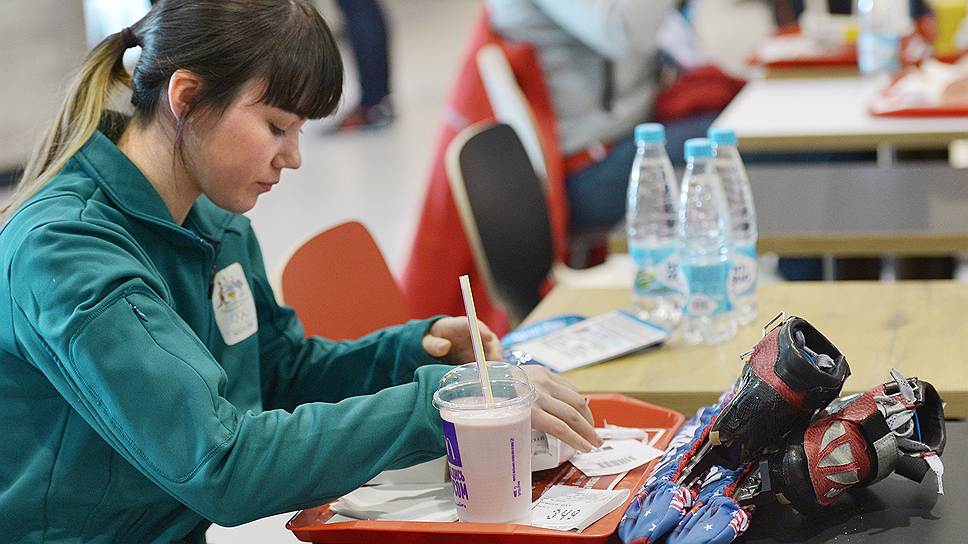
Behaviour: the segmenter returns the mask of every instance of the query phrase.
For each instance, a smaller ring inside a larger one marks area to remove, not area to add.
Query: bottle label
[[[899,36],[873,32],[865,32],[858,37],[858,56],[859,68],[862,73],[869,74],[883,71],[892,72],[900,70],[900,40]]]
[[[754,295],[757,282],[757,270],[756,249],[755,244],[750,244],[745,246],[737,247],[733,255],[733,261],[730,269],[729,280],[730,296],[734,304],[737,298],[747,296]]]
[[[709,265],[682,265],[682,272],[686,279],[688,287],[688,295],[685,310],[686,315],[696,317],[709,317],[723,314],[731,311],[732,307],[727,289],[730,266],[728,262]]]
[[[634,245],[630,246],[630,254],[635,264],[635,275],[633,287],[636,296],[654,297],[669,296],[682,292],[682,280],[676,257],[676,249],[674,245],[668,245],[651,248]]]

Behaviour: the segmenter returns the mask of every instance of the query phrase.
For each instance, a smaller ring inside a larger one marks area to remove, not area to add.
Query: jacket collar
[[[186,219],[184,226],[177,224],[157,191],[132,161],[101,131],[96,131],[75,156],[95,181],[121,210],[137,218],[165,227],[193,238],[200,236],[210,241],[216,241],[221,239],[227,226],[237,215],[217,207],[203,195],[195,202]]]

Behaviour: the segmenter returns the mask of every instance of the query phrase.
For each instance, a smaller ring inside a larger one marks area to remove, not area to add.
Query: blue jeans
[[[343,13],[348,37],[352,47],[360,76],[361,96],[360,104],[364,109],[376,105],[389,94],[389,74],[387,24],[381,8],[376,0],[338,0],[338,4]]]
[[[566,177],[566,187],[570,208],[570,226],[575,229],[591,229],[614,226],[623,220],[625,213],[628,179],[637,148],[631,134],[615,143],[614,147],[604,160]],[[719,114],[711,112],[666,124],[667,150],[674,165],[678,167],[684,166],[684,141],[690,138],[705,136],[708,128]],[[801,153],[781,152],[777,153],[754,153],[744,154],[744,160],[749,163],[829,162],[872,159],[872,152],[819,153]],[[822,264],[818,258],[780,258],[779,270],[787,280],[816,280],[822,277]]]
[[[603,160],[566,177],[566,188],[570,209],[570,223],[572,227],[581,229],[613,226],[624,219],[629,175],[636,151],[634,137],[630,134],[616,142],[607,157]],[[683,148],[685,140],[695,137],[705,137],[708,128],[719,114],[710,112],[666,124],[667,149],[674,166],[684,166]]]

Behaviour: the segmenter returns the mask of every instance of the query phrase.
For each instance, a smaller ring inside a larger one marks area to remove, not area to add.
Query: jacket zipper
[[[214,282],[217,271],[217,255],[220,247],[220,243],[216,241],[206,243],[213,248],[212,258],[212,262],[210,269],[208,288],[208,297],[211,298],[214,288]]]
[[[202,238],[198,238],[202,243],[212,248],[211,259],[211,264],[209,268],[209,273],[207,295],[208,305],[210,306],[214,290],[214,283],[217,272],[217,262],[218,252],[220,248],[220,241],[209,241]],[[207,322],[207,328],[205,341],[206,345],[211,345],[213,341],[214,331],[214,311],[209,307],[207,312],[208,317]]]
[[[132,311],[137,318],[144,323],[148,323],[148,319],[146,315],[134,304],[126,300]]]

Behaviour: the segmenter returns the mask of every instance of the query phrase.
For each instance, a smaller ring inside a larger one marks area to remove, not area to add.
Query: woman
[[[471,360],[466,319],[434,318],[383,330],[353,343],[306,339],[292,311],[275,305],[255,236],[242,213],[278,182],[282,169],[299,167],[298,135],[305,120],[331,114],[339,99],[343,73],[333,36],[308,0],[169,0],[160,2],[137,24],[107,38],[91,52],[0,222],[0,424],[6,437],[0,446],[0,533],[5,541],[202,541],[209,521],[231,525],[324,502],[362,484],[383,469],[408,466],[444,454],[439,417],[431,402],[432,391],[447,367],[429,363]],[[597,442],[586,406],[572,388],[538,368],[527,369],[541,392],[533,424],[584,450]],[[132,88],[133,117],[129,120],[104,109],[118,83]],[[125,49],[141,46],[141,58],[130,77],[120,62]],[[491,357],[499,354],[495,337],[485,333]]]

